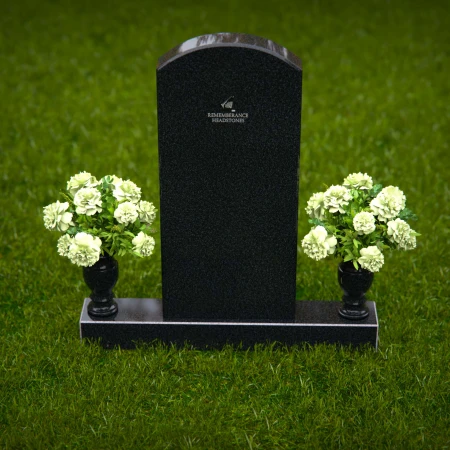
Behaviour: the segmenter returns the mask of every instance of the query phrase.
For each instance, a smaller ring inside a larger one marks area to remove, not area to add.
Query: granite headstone
[[[202,36],[186,41],[160,58],[157,70],[157,83],[163,308],[164,321],[295,322],[295,310],[299,157],[302,71],[300,61],[293,53],[269,40],[244,34],[220,33]]]
[[[356,322],[338,316],[340,302],[295,300],[297,239],[297,208],[299,161],[301,88],[301,65],[296,56],[269,40],[242,34],[222,33],[192,39],[175,48],[160,59],[157,71],[159,142],[162,277],[163,299],[147,298],[117,298],[118,314],[108,319],[91,318],[88,313],[89,299],[85,299],[80,318],[80,335],[82,339],[99,339],[105,348],[134,348],[136,343],[158,340],[170,344],[183,345],[188,342],[198,348],[220,347],[226,344],[236,344],[250,349],[254,344],[277,341],[284,344],[315,343],[323,342],[356,345],[370,344],[377,348],[378,322],[375,302],[367,302],[369,317]]]

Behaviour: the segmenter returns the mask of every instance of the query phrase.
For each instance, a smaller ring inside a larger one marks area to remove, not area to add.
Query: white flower
[[[302,246],[306,255],[313,259],[318,260],[325,258],[328,255],[334,253],[337,242],[336,238],[333,236],[328,234],[326,230],[323,226],[317,226],[306,235],[302,241]]]
[[[113,195],[119,202],[129,201],[133,203],[138,203],[140,199],[141,195],[141,188],[137,187],[135,183],[129,180],[120,182],[114,182],[114,186]]]
[[[355,229],[359,235],[368,234],[372,233],[376,228],[375,222],[375,218],[372,213],[368,212],[361,212],[356,214],[353,220],[353,225]]]
[[[399,248],[403,250],[411,250],[415,248],[416,248],[416,236],[414,231],[412,230],[411,229],[410,235],[404,239],[401,245],[399,245]]]
[[[106,175],[100,180],[99,184],[103,184],[103,182],[107,181],[109,185],[112,185],[112,189],[114,189],[114,188],[124,182],[123,181],[123,180],[115,175]]]
[[[134,203],[128,201],[120,204],[114,212],[114,216],[119,223],[126,225],[130,223],[134,223],[139,216],[137,204],[136,206]]]
[[[372,272],[378,272],[384,263],[384,257],[380,250],[375,246],[368,246],[370,247],[360,249],[361,256],[358,260],[359,265],[360,264],[363,269],[366,269]]]
[[[147,235],[143,232],[141,232],[131,241],[134,246],[133,250],[142,255],[143,256],[150,256],[152,253],[155,246],[155,241],[153,237]]]
[[[116,175],[112,175],[110,176],[112,179],[112,184],[116,187],[123,183],[123,179],[116,176]]]
[[[401,219],[397,218],[397,219],[393,221],[389,221],[387,224],[388,230],[387,228],[387,233],[390,237],[389,239],[393,242],[400,244],[404,240],[405,236],[409,236],[410,232],[410,227],[408,223]]]
[[[101,185],[105,182],[107,182],[109,184],[116,185],[114,184],[119,183],[123,181],[115,175],[105,175],[104,177],[100,179],[99,184]]]
[[[324,194],[324,207],[332,213],[338,212],[343,213],[345,212],[342,206],[347,206],[352,197],[348,189],[343,186],[337,185],[332,185]]]
[[[410,228],[409,224],[398,218],[393,221],[389,221],[387,224],[388,227],[387,232],[390,240],[398,244],[398,248],[404,250],[410,250],[416,248],[416,235],[414,231]]]
[[[59,238],[57,245],[57,248],[58,252],[61,256],[68,257],[69,253],[69,249],[72,243],[72,237],[66,234]]]
[[[343,185],[348,188],[367,190],[371,189],[373,186],[373,181],[371,177],[367,173],[363,173],[359,172],[360,173],[354,173],[347,176],[344,180]]]
[[[77,264],[75,265],[86,267],[91,266],[99,260],[101,248],[101,239],[80,231],[73,239],[68,252],[68,256],[72,263]]]
[[[315,218],[321,220],[325,219],[324,192],[320,192],[318,193],[314,193],[308,201],[305,209],[307,213],[311,218]]]
[[[405,207],[406,198],[402,191],[398,187],[392,186],[388,186],[381,190],[377,197],[371,201],[370,205],[371,209],[381,222],[385,222],[396,217]]]
[[[71,177],[67,184],[67,189],[73,197],[81,188],[90,187],[96,187],[99,183],[94,176],[87,172],[82,172],[78,174]]]
[[[149,225],[153,222],[156,216],[156,211],[157,211],[153,204],[153,203],[146,201],[141,201],[140,200],[138,209],[140,221]]]
[[[101,195],[99,191],[95,188],[88,188],[81,188],[75,195],[74,199],[74,203],[76,207],[77,214],[85,214],[91,216],[102,211],[102,204]]]
[[[69,227],[75,225],[72,221],[73,213],[66,212],[69,206],[68,202],[61,203],[58,201],[43,208],[44,216],[43,218],[45,227],[50,230],[57,230],[63,232],[65,232]]]

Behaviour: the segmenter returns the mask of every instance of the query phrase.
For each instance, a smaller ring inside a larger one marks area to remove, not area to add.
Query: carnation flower
[[[399,249],[406,250],[411,250],[415,248],[416,248],[416,234],[413,229],[412,231],[411,229],[409,236],[405,237],[405,238],[400,245],[399,243]]]
[[[65,232],[69,227],[75,225],[72,221],[73,214],[65,211],[70,207],[68,202],[61,203],[58,201],[43,208],[44,216],[43,218],[45,227],[50,230],[57,230],[63,232]]]
[[[90,187],[96,187],[99,183],[94,176],[87,172],[82,172],[78,174],[71,177],[67,184],[67,189],[73,197],[81,188]]]
[[[155,241],[153,237],[147,235],[143,232],[141,232],[131,241],[134,246],[133,250],[143,256],[150,256],[152,253],[155,246]]]
[[[69,253],[69,249],[72,243],[72,239],[69,235],[65,234],[59,238],[57,245],[57,248],[58,252],[61,256],[68,257]]]
[[[156,216],[156,211],[157,211],[153,204],[153,203],[146,201],[141,201],[140,200],[138,209],[140,221],[149,225],[153,222]]]
[[[126,225],[130,223],[134,223],[139,215],[138,210],[138,206],[128,200],[127,202],[121,203],[114,212],[114,216],[119,223]]]
[[[409,224],[403,220],[398,218],[393,221],[389,221],[387,224],[387,233],[391,242],[394,242],[398,244],[398,248],[404,250],[410,250],[416,248],[416,236],[414,230],[411,229]]]
[[[102,245],[101,239],[80,231],[73,239],[68,252],[68,256],[71,262],[79,266],[88,267],[96,263],[100,259],[101,243]]]
[[[123,179],[113,174],[113,175],[109,176],[113,179],[113,184],[119,184],[123,183]]]
[[[375,246],[368,246],[370,247],[360,249],[361,256],[358,260],[359,265],[360,264],[363,269],[366,269],[372,272],[378,272],[384,263],[384,257],[380,250]]]
[[[370,204],[371,209],[376,216],[377,214],[379,221],[385,222],[396,217],[405,207],[406,198],[402,191],[397,187],[393,186],[389,186],[382,189],[375,199],[372,200]]]
[[[115,187],[123,183],[123,179],[116,176],[116,175],[112,175],[110,176],[112,179],[112,183]]]
[[[324,195],[323,191],[318,193],[314,193],[308,201],[305,209],[307,213],[311,218],[315,218],[321,220],[323,220],[325,216]]]
[[[109,184],[115,185],[120,183],[124,181],[123,180],[115,175],[105,175],[104,177],[100,179],[99,184],[103,186],[103,182],[105,182],[105,181]]]
[[[91,216],[102,211],[102,204],[101,195],[99,191],[95,188],[82,188],[76,193],[74,198],[74,202],[76,209],[77,214],[85,214]]]
[[[135,183],[129,180],[120,182],[119,179],[113,183],[114,185],[113,195],[119,202],[123,202],[128,201],[134,203],[138,203],[140,199],[141,195],[141,188],[137,187]]]
[[[344,180],[343,185],[348,188],[367,190],[371,189],[373,186],[373,182],[371,177],[367,173],[363,173],[359,172],[360,173],[354,173],[347,176]]]
[[[375,222],[375,218],[372,213],[368,212],[361,212],[356,214],[353,220],[353,225],[355,229],[359,235],[369,234],[375,231],[376,227]]]
[[[306,255],[313,259],[318,260],[325,258],[328,254],[332,254],[334,253],[337,242],[336,238],[333,236],[328,234],[326,230],[323,226],[317,226],[306,235],[302,241],[302,246]]]
[[[348,189],[343,186],[337,185],[332,185],[324,194],[324,207],[332,213],[337,213],[335,212],[344,213],[343,206],[347,206],[352,197]]]

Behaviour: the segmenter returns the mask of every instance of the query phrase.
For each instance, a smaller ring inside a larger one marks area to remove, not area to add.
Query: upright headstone
[[[244,34],[220,33],[202,36],[186,41],[160,58],[157,71],[162,274],[164,320],[174,321],[225,322],[295,322],[298,192],[302,69],[300,61],[293,53],[269,40]]]
[[[175,48],[160,59],[157,73],[159,138],[161,238],[163,299],[145,298],[118,298],[118,316],[107,320],[92,319],[87,312],[90,299],[85,299],[80,320],[80,338],[100,339],[104,347],[133,348],[137,342],[151,342],[155,340],[180,345],[188,342],[198,348],[220,347],[226,344],[238,344],[247,349],[258,343],[278,341],[288,345],[306,342],[312,344],[324,342],[357,345],[370,344],[376,347],[378,340],[378,322],[375,302],[367,302],[370,312],[369,317],[358,321],[351,321],[339,316],[340,302],[295,300],[301,85],[300,61],[292,53],[268,40],[241,34],[220,33],[192,39]]]

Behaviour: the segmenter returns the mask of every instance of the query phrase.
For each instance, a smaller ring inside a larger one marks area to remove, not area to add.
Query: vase
[[[374,273],[362,268],[355,269],[352,262],[340,263],[338,269],[338,281],[344,293],[342,298],[343,304],[340,308],[339,311],[340,316],[352,320],[358,320],[366,318],[369,314],[369,310],[365,304],[366,300],[365,294],[369,289],[373,281]]]
[[[118,306],[114,299],[114,295],[112,290],[117,282],[119,274],[118,267],[118,262],[111,256],[106,254],[100,256],[100,259],[92,266],[83,268],[83,276],[87,285],[92,291],[90,295],[91,301],[88,306],[88,314],[93,318],[104,318],[116,315],[118,311]]]

